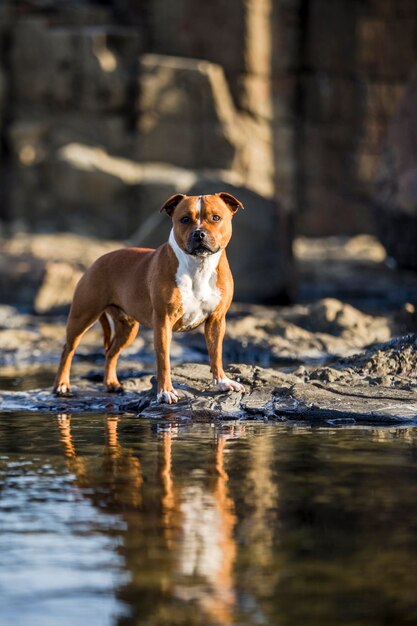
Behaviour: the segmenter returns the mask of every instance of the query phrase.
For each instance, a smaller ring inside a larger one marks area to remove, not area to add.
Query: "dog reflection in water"
[[[89,489],[89,496],[95,504],[100,505],[104,504],[102,491],[95,492],[94,487],[107,487],[111,498],[107,498],[105,503],[107,509],[116,509],[120,507],[139,508],[142,496],[141,489],[143,481],[141,467],[139,459],[119,444],[117,429],[119,417],[110,415],[106,420],[106,442],[101,464],[97,464],[95,457],[82,457],[77,454],[73,441],[70,423],[70,417],[66,415],[59,415],[58,420],[60,438],[70,471],[74,473],[77,479],[77,483],[80,487]]]
[[[228,439],[240,436],[244,431],[242,426],[229,428],[227,433],[215,431],[211,478],[207,479],[199,473],[189,472],[186,479],[175,480],[172,459],[172,450],[177,434],[175,426],[166,429],[160,433],[158,443],[158,472],[160,487],[160,523],[168,550],[172,575],[172,592],[175,597],[186,602],[192,601],[197,603],[210,620],[221,625],[232,624],[235,604],[234,564],[236,557],[236,544],[234,538],[236,519],[233,502],[228,489],[228,475],[225,469],[224,457]],[[60,438],[70,471],[75,475],[79,486],[88,490],[89,496],[97,506],[120,513],[134,509],[141,515],[144,488],[140,459],[118,441],[118,417],[110,416],[105,420],[106,442],[101,464],[97,465],[96,460],[78,455],[72,438],[70,418],[65,415],[58,418]],[[107,487],[108,495],[104,504],[102,486]]]

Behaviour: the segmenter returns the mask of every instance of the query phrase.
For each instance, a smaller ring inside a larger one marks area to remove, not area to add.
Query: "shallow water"
[[[417,619],[417,433],[415,429],[310,428],[260,422],[231,423],[151,422],[133,416],[73,415],[41,415],[33,414],[1,414],[0,425],[0,623],[14,626],[193,625],[318,625],[416,625]]]

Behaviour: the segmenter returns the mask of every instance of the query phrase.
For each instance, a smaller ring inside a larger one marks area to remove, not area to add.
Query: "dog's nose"
[[[200,229],[196,229],[193,233],[193,239],[199,241],[197,240],[202,240],[206,237],[206,233]]]

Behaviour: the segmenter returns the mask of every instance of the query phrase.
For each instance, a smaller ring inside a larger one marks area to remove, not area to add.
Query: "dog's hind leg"
[[[104,383],[108,392],[122,392],[123,388],[118,379],[117,374],[117,362],[122,350],[130,345],[136,337],[139,329],[139,323],[134,319],[126,315],[122,310],[115,307],[107,307],[105,313],[109,313],[114,322],[115,332],[112,340],[106,352],[106,358],[104,378]]]
[[[76,349],[83,335],[94,323],[99,318],[101,311],[93,313],[87,311],[79,312],[73,304],[70,312],[67,324],[66,338],[66,342],[63,349],[60,362],[56,376],[53,390],[56,395],[63,396],[70,394],[70,370],[73,357]]]
[[[105,352],[107,352],[110,346],[112,338],[112,329],[107,315],[105,312],[100,316],[99,321],[102,327],[103,333],[103,341]]]

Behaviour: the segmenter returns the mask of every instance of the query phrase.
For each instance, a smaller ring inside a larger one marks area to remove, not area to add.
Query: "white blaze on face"
[[[198,196],[196,208],[197,208],[197,214],[198,226],[201,226],[201,218],[202,200],[203,196],[199,195],[201,196]]]

